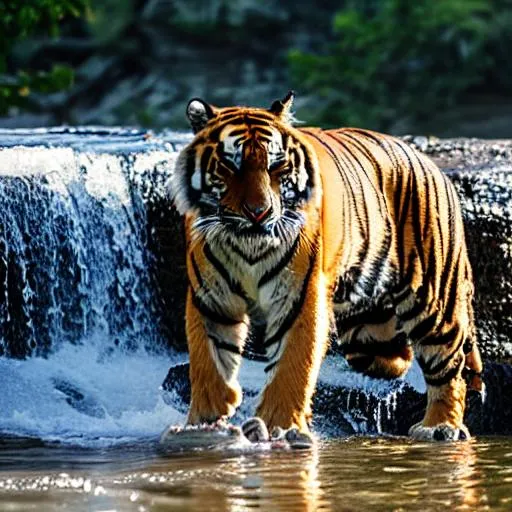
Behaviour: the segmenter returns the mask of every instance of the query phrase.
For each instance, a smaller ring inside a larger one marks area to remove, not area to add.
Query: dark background
[[[303,122],[325,126],[355,125],[397,133],[423,133],[444,136],[512,137],[512,0],[330,0],[320,1],[282,0],[278,2],[259,0],[0,0],[0,127],[25,127],[70,124],[134,125],[156,129],[185,129],[184,109],[188,99],[196,95],[220,106],[239,104],[266,106],[292,88],[297,92],[296,115]]]

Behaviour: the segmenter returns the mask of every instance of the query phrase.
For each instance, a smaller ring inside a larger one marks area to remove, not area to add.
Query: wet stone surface
[[[422,420],[426,405],[426,396],[404,381],[396,381],[389,392],[383,394],[382,389],[370,389],[359,387],[351,387],[342,374],[338,384],[324,383],[321,375],[314,398],[313,407],[314,427],[319,428],[324,435],[333,436],[356,434],[389,434],[406,436],[410,427]],[[509,364],[493,363],[488,361],[484,370],[483,379],[486,385],[485,395],[472,391],[468,393],[465,423],[472,435],[512,435],[512,395],[506,391],[512,386],[512,368]],[[165,399],[185,412],[190,401],[190,383],[188,375],[188,364],[181,364],[170,369],[162,385]],[[257,393],[257,389],[244,389],[244,394],[254,398]]]

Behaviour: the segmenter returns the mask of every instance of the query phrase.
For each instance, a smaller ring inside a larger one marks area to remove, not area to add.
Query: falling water
[[[172,341],[165,337],[163,311],[152,270],[154,256],[148,249],[151,234],[148,225],[148,216],[156,203],[168,203],[166,184],[183,137],[177,134],[153,140],[137,130],[75,129],[0,131],[0,292],[0,365],[3,387],[0,397],[0,431],[54,438],[156,434],[173,418],[173,411],[162,402],[158,389],[171,362],[180,358],[167,350]]]

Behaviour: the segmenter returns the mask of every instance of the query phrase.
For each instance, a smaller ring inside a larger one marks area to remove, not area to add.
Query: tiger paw
[[[414,439],[420,441],[456,441],[469,440],[471,437],[467,427],[462,423],[459,428],[446,424],[441,424],[429,427],[424,425],[420,422],[412,426],[409,430],[409,436]]]
[[[266,425],[262,419],[258,417],[252,417],[245,421],[242,425],[242,431],[246,438],[252,443],[265,442],[269,441],[270,438],[268,430]]]
[[[223,420],[219,420],[213,423],[205,423],[197,425],[185,425],[187,426],[172,425],[166,428],[162,434],[160,440],[160,447],[168,451],[194,449],[223,448],[244,443],[245,439],[240,427],[230,424]]]
[[[296,428],[292,428],[285,432],[284,437],[291,449],[311,449],[314,445],[314,437],[310,433],[302,432]]]

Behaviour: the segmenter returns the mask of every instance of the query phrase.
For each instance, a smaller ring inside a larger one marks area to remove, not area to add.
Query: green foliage
[[[384,0],[378,3],[354,2],[335,16],[334,27],[337,40],[326,54],[316,55],[293,51],[288,55],[294,82],[297,91],[312,93],[316,97],[315,108],[305,112],[308,121],[326,125],[350,125],[365,126],[377,129],[389,129],[398,119],[415,121],[428,118],[432,112],[452,105],[472,86],[479,83],[492,62],[486,50],[496,18],[490,0]]]
[[[83,16],[88,8],[89,0],[0,0],[0,115],[5,115],[10,107],[15,106],[23,108],[30,108],[30,96],[33,92],[44,93],[50,93],[69,88],[73,82],[73,72],[68,66],[54,64],[50,70],[23,70],[13,69],[8,63],[13,47],[19,42],[33,35],[48,35],[56,38],[59,34],[59,26],[66,18]]]

